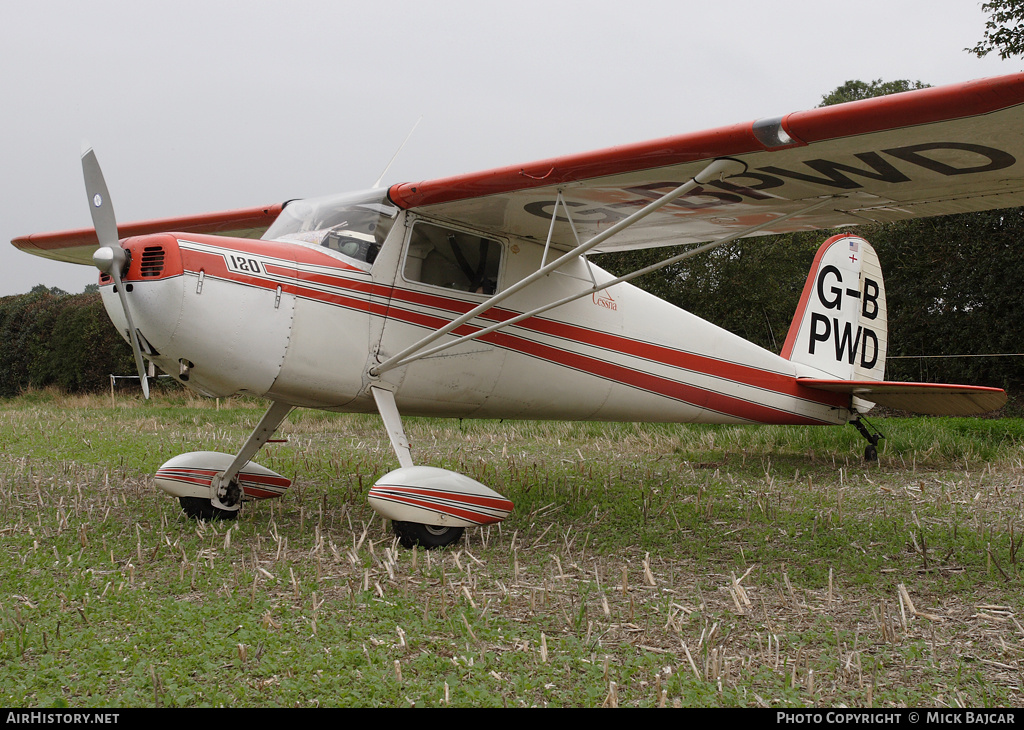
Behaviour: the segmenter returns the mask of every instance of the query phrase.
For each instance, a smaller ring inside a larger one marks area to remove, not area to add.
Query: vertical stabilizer
[[[812,367],[837,379],[864,381],[883,380],[887,345],[887,316],[883,279],[876,252],[864,238],[844,234],[829,238],[818,250],[781,354],[791,361]]]

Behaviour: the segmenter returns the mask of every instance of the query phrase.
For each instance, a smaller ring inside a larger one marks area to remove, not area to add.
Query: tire
[[[453,545],[459,541],[464,531],[463,527],[440,527],[411,522],[392,521],[392,528],[400,543],[403,547],[411,549],[417,545],[426,549],[432,549]]]
[[[872,444],[867,446],[865,450],[864,458],[866,462],[878,462],[877,448]]]
[[[184,513],[190,518],[203,521],[222,520],[232,520],[237,519],[240,510],[224,510],[213,506],[211,500],[197,497],[184,497],[179,497],[180,504]]]

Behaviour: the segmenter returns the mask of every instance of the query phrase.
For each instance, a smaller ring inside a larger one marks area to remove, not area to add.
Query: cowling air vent
[[[163,273],[165,254],[164,250],[162,246],[147,246],[143,250],[140,267],[141,277],[158,277]]]

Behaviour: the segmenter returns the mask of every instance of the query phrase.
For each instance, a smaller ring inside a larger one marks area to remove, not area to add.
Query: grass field
[[[772,706],[1022,706],[1024,420],[883,419],[879,464],[862,463],[863,440],[852,428],[720,427],[670,425],[406,420],[417,461],[466,473],[513,499],[517,508],[503,525],[470,531],[453,550],[402,551],[364,498],[375,478],[397,466],[378,418],[298,410],[256,460],[296,481],[282,500],[246,504],[237,522],[195,523],[149,479],[160,463],[183,451],[235,451],[262,414],[262,405],[245,401],[210,402],[165,395],[151,403],[31,393],[0,408],[0,706]]]

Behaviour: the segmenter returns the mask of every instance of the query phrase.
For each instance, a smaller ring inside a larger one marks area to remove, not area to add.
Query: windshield
[[[353,194],[295,201],[288,204],[262,238],[266,240],[296,241],[322,246],[350,258],[372,264],[390,230],[398,210],[387,198],[385,190],[373,190]]]

